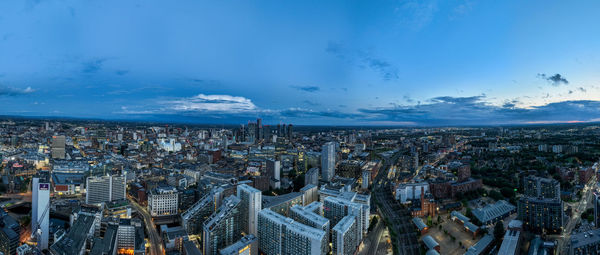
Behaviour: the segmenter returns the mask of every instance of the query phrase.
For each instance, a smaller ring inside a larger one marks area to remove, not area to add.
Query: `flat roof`
[[[90,229],[93,225],[95,217],[86,215],[80,213],[77,219],[66,235],[57,242],[53,244],[50,248],[54,253],[59,254],[79,254],[88,237],[87,234]]]

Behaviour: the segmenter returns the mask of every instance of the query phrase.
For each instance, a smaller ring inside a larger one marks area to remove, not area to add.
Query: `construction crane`
[[[36,224],[34,230],[35,231],[32,231],[30,238],[32,239],[37,236],[41,236],[42,234],[42,230],[40,229],[41,223],[46,215],[50,208],[50,203],[48,203],[46,207],[40,217],[39,216],[37,220],[36,218]],[[39,240],[38,241],[36,237],[36,241],[39,245]],[[39,246],[38,245],[38,248],[39,250]]]

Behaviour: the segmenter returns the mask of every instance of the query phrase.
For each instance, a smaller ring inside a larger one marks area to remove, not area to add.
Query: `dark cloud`
[[[24,89],[9,87],[0,86],[0,96],[17,96],[34,93],[36,91],[30,87],[28,87]]]
[[[549,76],[545,74],[541,73],[537,75],[537,77],[542,79],[545,80],[554,86],[558,86],[563,84],[565,85],[569,84],[569,82],[565,77],[558,73],[550,76]]]
[[[351,64],[355,65],[362,68],[367,67],[372,70],[378,72],[385,81],[399,79],[397,68],[387,61],[372,54],[371,53],[359,50],[351,50],[344,47],[344,45],[338,42],[329,42],[325,49],[325,51],[335,56],[340,59],[344,60]]]
[[[600,114],[597,110],[600,106],[600,101],[566,101],[525,108],[517,108],[518,100],[507,101],[501,106],[492,105],[484,101],[485,96],[477,96],[473,97],[437,97],[429,100],[429,103],[413,106],[397,106],[384,108],[366,109],[358,109],[362,113],[368,115],[370,119],[376,119],[382,121],[392,121],[413,122],[419,125],[427,126],[438,125],[485,125],[508,124],[544,123],[565,122],[590,121],[599,120]]]
[[[279,112],[279,115],[290,118],[301,118],[314,117],[344,119],[358,119],[366,116],[362,114],[348,113],[337,111],[328,110],[326,111],[315,111],[310,109],[296,108],[289,108]]]
[[[316,92],[320,90],[320,88],[316,86],[292,86],[292,88],[306,92]]]
[[[104,63],[105,63],[106,59],[96,59],[83,63],[83,67],[82,72],[86,74],[91,74],[96,73],[101,70]]]
[[[578,90],[585,93],[586,92],[588,91],[584,88],[582,87],[580,87],[576,89],[578,89]]]

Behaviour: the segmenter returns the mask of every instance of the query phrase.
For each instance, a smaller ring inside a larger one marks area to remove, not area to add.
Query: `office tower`
[[[282,127],[282,132],[280,136],[282,137],[282,138],[287,136],[287,129],[286,124],[283,124]]]
[[[277,130],[276,132],[277,136],[280,136],[278,137],[282,136],[281,124],[277,124]]]
[[[355,217],[351,216],[346,216],[337,223],[332,230],[332,255],[350,255],[354,254],[360,242],[360,240],[356,238],[359,231],[358,225]]]
[[[335,171],[336,156],[335,149],[335,143],[333,142],[329,142],[325,144],[324,144],[322,148],[321,163],[321,178],[325,181],[329,182],[334,177]]]
[[[237,186],[237,196],[241,199],[240,212],[240,220],[242,228],[246,234],[257,235],[257,227],[258,213],[261,209],[262,205],[262,194],[260,190],[256,189],[245,184]]]
[[[212,193],[206,195],[193,205],[189,209],[182,213],[181,217],[182,221],[182,225],[189,234],[195,235],[201,233],[204,221],[210,217],[214,213],[217,206],[215,198],[214,193],[210,192]]]
[[[148,209],[150,213],[153,217],[157,216],[161,216],[174,215],[178,213],[178,194],[177,190],[173,187],[168,186],[166,187],[158,187],[152,190],[148,199]]]
[[[203,255],[216,255],[220,249],[224,248],[238,241],[241,236],[240,215],[240,208],[241,200],[234,196],[229,196],[224,200],[222,205],[218,209],[210,218],[205,221],[203,227],[203,234],[202,238],[203,246]]]
[[[318,180],[319,172],[319,168],[314,167],[310,169],[305,173],[305,186],[309,184],[311,184],[317,186],[318,186]]]
[[[324,199],[324,216],[330,220],[332,226],[337,225],[340,220],[344,217],[350,215],[357,217],[357,224],[359,228],[357,239],[362,239],[362,234],[366,234],[368,230],[369,221],[368,214],[367,207],[362,204],[350,201],[342,198],[329,196]]]
[[[270,178],[271,188],[276,189],[280,188],[280,183],[281,177],[280,179],[281,166],[281,162],[277,160],[269,159],[266,161],[267,165],[267,174]]]
[[[259,248],[261,252],[268,255],[285,254],[309,255],[316,254],[326,254],[327,250],[327,239],[326,234],[323,230],[310,227],[274,212],[269,209],[264,209],[259,214],[259,228],[258,232],[259,244]]]
[[[290,140],[291,142],[293,135],[293,125],[291,124],[289,124],[288,127],[287,136],[289,141]]]
[[[258,118],[255,132],[256,132],[255,136],[258,140],[262,140],[263,138],[263,132],[262,119]]]
[[[545,178],[534,176],[527,176],[524,181],[524,195],[531,197],[537,197],[553,199],[560,199],[560,184],[557,180]]]
[[[65,149],[66,139],[64,135],[60,135],[62,136],[53,136],[51,150],[52,154],[52,158],[57,159],[64,159],[65,157]]]
[[[518,203],[518,219],[523,221],[525,227],[532,232],[541,233],[545,231],[548,233],[557,233],[561,232],[563,225],[563,202],[558,199],[541,198],[531,197],[520,197]]]
[[[248,123],[246,135],[246,142],[254,143],[257,139],[256,138],[256,123]]]
[[[245,235],[240,240],[235,243],[220,250],[220,255],[258,255],[258,238],[253,235]]]
[[[34,177],[32,181],[32,215],[31,222],[32,232],[36,237],[38,244],[38,248],[41,250],[48,248],[49,231],[50,199],[50,183],[46,180],[44,178]]]
[[[113,176],[109,175],[107,176],[98,176],[88,177],[86,181],[86,203],[91,204],[95,204],[108,202],[116,200],[126,199],[126,178],[123,176]]]

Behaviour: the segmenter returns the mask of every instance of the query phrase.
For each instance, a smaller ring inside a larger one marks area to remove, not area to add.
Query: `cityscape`
[[[473,0],[277,1],[35,0],[0,1],[0,115],[0,255],[474,255],[600,255],[600,15],[600,1],[477,1]]]

